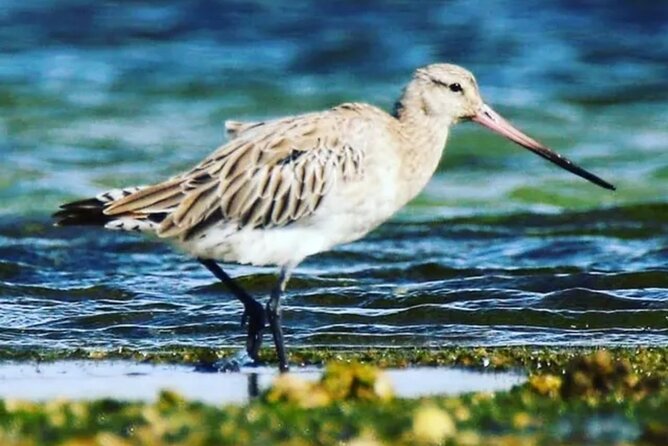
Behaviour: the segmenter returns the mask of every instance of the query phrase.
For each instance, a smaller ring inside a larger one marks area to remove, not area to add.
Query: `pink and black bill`
[[[511,124],[487,105],[483,105],[481,109],[472,119],[475,122],[484,126],[557,165],[568,171],[585,179],[603,188],[611,190],[616,190],[614,186],[596,175],[578,166],[571,161],[523,133]]]

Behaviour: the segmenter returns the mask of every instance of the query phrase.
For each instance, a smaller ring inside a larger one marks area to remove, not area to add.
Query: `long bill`
[[[516,128],[488,106],[484,103],[479,112],[471,119],[475,122],[484,126],[501,135],[570,172],[606,189],[615,190],[614,186],[596,175],[580,167],[561,155],[533,139]]]

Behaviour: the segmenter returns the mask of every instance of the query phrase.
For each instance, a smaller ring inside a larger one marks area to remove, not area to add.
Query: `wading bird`
[[[57,225],[96,225],[115,230],[148,232],[173,243],[196,258],[230,289],[244,306],[242,326],[247,325],[246,354],[253,362],[257,362],[263,332],[268,322],[273,337],[281,371],[288,369],[282,329],[280,300],[293,269],[307,257],[360,238],[389,218],[422,190],[437,168],[451,126],[462,121],[474,121],[502,135],[551,162],[604,188],[614,190],[614,186],[580,167],[518,130],[482,101],[474,76],[467,70],[452,64],[433,64],[416,70],[391,114],[366,103],[346,103],[325,111],[253,123],[228,122],[227,127],[231,140],[216,150],[193,168],[157,184],[107,191],[93,198],[66,204],[54,215]],[[280,272],[265,308],[227,275],[217,262],[279,266]]]

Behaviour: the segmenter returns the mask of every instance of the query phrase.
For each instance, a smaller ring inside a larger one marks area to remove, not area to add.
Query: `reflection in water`
[[[257,398],[260,394],[259,379],[259,375],[256,373],[248,373],[248,395],[249,399]]]

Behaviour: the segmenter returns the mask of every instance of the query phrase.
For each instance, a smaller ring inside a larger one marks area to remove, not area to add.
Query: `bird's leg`
[[[246,350],[251,359],[257,363],[259,360],[259,352],[262,341],[262,334],[266,321],[265,314],[262,305],[249,294],[230,277],[215,261],[207,259],[198,259],[200,263],[206,267],[211,272],[222,282],[226,285],[229,290],[241,301],[244,306],[244,312],[242,318],[242,327],[248,320],[248,332],[246,346]]]
[[[280,303],[280,299],[284,291],[291,274],[291,268],[286,266],[281,269],[278,281],[272,291],[267,306],[267,314],[274,341],[279,362],[279,369],[282,373],[288,371],[288,366],[284,344],[282,326],[282,313]]]

